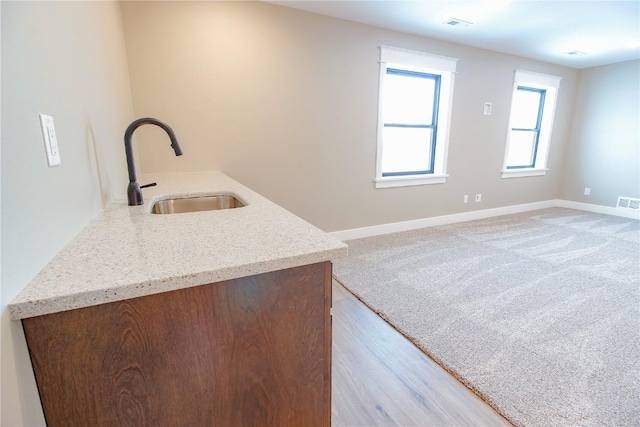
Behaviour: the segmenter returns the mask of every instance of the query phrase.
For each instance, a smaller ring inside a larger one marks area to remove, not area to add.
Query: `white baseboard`
[[[605,214],[622,217],[633,219],[640,220],[640,212],[626,209],[585,203],[565,200],[557,200],[557,206],[579,210]]]
[[[560,207],[618,216],[640,220],[640,213],[617,208],[576,202],[564,200],[555,199],[545,201],[474,211],[413,220],[379,225],[338,231],[327,233],[342,241],[369,237],[396,232],[407,231],[422,228],[456,223],[487,218],[504,215],[524,212],[553,207]]]
[[[456,223],[487,218],[497,216],[523,212],[558,206],[556,199],[546,201],[515,205],[504,207],[481,210],[406,221],[379,225],[339,231],[328,233],[338,239],[343,241],[397,232],[412,230],[422,228]]]

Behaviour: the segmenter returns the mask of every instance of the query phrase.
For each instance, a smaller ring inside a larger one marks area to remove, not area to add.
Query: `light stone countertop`
[[[110,206],[61,250],[9,305],[11,317],[15,320],[122,300],[330,260],[346,256],[348,246],[223,174],[219,172],[151,174],[139,177],[140,184],[157,182],[157,186],[143,189],[144,206],[128,207],[126,202]],[[242,208],[164,215],[151,214],[150,209],[155,200],[177,196],[194,196],[220,193],[231,194],[248,204]]]

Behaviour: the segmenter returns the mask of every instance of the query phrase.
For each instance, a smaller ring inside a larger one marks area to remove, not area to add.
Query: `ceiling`
[[[640,0],[621,1],[617,0],[590,1],[570,0],[458,0],[388,1],[348,0],[330,1],[298,0],[294,1],[268,1],[279,5],[375,26],[534,59],[579,69],[636,59],[640,58]],[[453,18],[473,23],[454,26],[443,24]],[[578,50],[584,54],[567,54]]]

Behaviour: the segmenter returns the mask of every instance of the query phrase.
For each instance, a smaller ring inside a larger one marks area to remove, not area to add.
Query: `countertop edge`
[[[195,274],[166,278],[131,284],[115,288],[86,292],[48,299],[35,300],[8,304],[9,313],[11,320],[19,320],[77,309],[116,302],[168,292],[260,274],[312,264],[330,261],[347,255],[348,248],[346,244],[344,246],[330,250],[271,261],[267,261],[236,266],[216,271],[207,271]],[[64,305],[64,309],[58,308]],[[86,302],[92,300],[91,304]]]

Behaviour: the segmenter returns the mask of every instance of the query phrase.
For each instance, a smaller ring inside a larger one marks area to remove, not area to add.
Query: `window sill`
[[[503,170],[501,176],[503,178],[516,178],[523,177],[540,176],[544,176],[548,170],[547,168],[541,169],[530,168],[526,169],[513,169]]]
[[[408,176],[386,177],[380,177],[375,180],[375,188],[386,188],[408,186],[439,184],[445,183],[448,175],[440,174],[442,175],[427,175],[429,176],[421,175]]]

